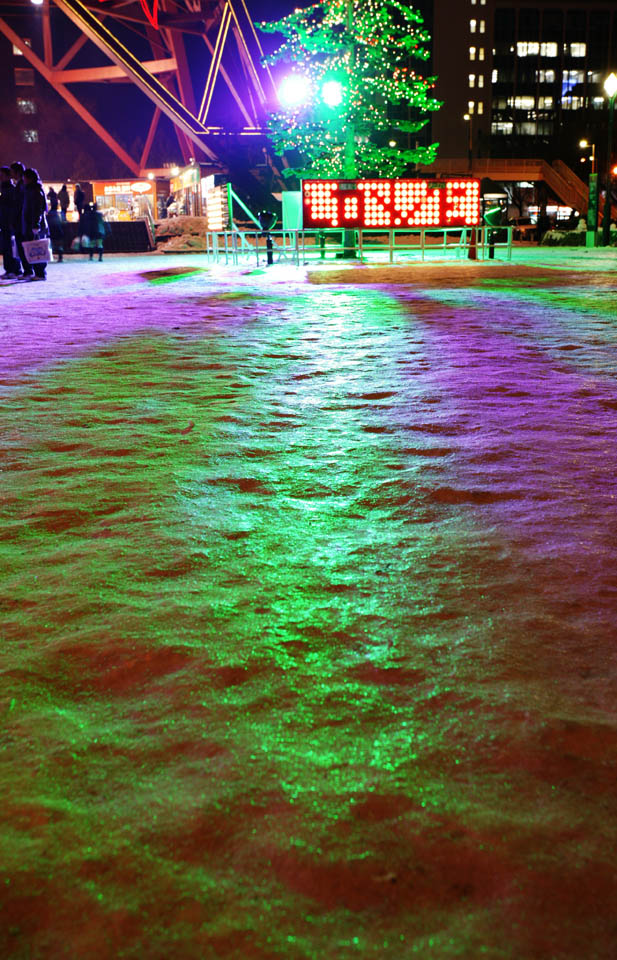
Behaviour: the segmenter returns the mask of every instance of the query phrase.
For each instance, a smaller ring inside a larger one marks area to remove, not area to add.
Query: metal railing
[[[512,260],[512,227],[495,227],[483,226],[471,228],[418,228],[414,230],[355,230],[354,259],[360,263],[395,263],[421,261],[434,258],[471,259],[485,260],[494,258]],[[274,230],[267,232],[235,229],[207,232],[205,254],[210,262],[236,266],[240,265],[285,262],[297,265],[319,261],[351,259],[349,250],[345,245],[344,231],[340,229],[308,230]]]

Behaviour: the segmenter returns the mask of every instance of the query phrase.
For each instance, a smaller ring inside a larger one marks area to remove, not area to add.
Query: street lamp
[[[590,143],[587,139],[583,139],[579,141],[579,147],[582,149],[590,149],[591,153],[589,158],[591,162],[591,174],[595,173],[595,164],[596,160],[595,147],[595,143]]]
[[[606,79],[604,83],[604,90],[609,100],[608,136],[606,166],[606,187],[603,220],[602,241],[603,246],[608,246],[610,242],[611,189],[611,180],[613,133],[613,124],[615,99],[617,96],[617,76],[613,71]]]
[[[304,104],[310,98],[310,82],[307,77],[297,73],[291,73],[281,80],[278,90],[278,98],[283,108],[292,110]]]
[[[472,129],[473,118],[470,113],[465,113],[463,118],[468,124],[468,161],[469,171],[471,172],[472,168],[473,152],[473,127]]]

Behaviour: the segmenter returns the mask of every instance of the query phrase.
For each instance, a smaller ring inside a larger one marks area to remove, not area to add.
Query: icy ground
[[[305,271],[284,266],[256,273],[206,268],[202,257],[123,257],[50,266],[48,283],[0,287],[0,628],[0,957],[4,960],[364,960],[478,960],[613,960],[617,955],[617,516],[617,256],[614,251],[540,250],[515,250],[513,264],[440,263],[382,268],[329,266],[307,282]]]

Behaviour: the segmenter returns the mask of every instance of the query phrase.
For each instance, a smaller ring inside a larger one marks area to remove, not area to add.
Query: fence
[[[483,260],[496,258],[512,260],[512,227],[483,227],[471,228],[419,228],[415,230],[354,230],[354,259],[359,263],[374,262],[387,263],[422,261],[436,256],[457,259],[469,258]],[[344,258],[350,251],[345,245],[344,231],[340,229],[274,231],[236,230],[207,232],[206,255],[211,262],[232,265],[288,262],[297,265],[320,261]]]

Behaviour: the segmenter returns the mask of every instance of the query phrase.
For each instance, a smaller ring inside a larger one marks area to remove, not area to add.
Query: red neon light
[[[158,18],[158,0],[152,0],[152,10],[148,4],[148,0],[139,0],[148,20],[155,29],[159,29]],[[109,0],[99,0],[99,2],[109,2]]]
[[[303,223],[306,228],[347,227],[385,229],[400,229],[424,227],[453,227],[474,226],[480,224],[480,180],[452,178],[440,181],[421,179],[325,180],[306,180],[302,181]]]

